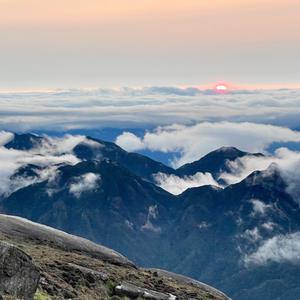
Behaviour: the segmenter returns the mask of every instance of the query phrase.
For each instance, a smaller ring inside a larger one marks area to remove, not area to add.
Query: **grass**
[[[45,293],[44,293],[39,290],[38,289],[34,296],[34,300],[51,300],[49,296]]]

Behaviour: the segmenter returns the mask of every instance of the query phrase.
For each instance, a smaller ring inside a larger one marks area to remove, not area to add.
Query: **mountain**
[[[194,298],[201,299],[230,300],[225,294],[209,286],[186,277],[160,270],[150,269],[140,269],[125,257],[115,251],[94,243],[88,240],[68,234],[64,232],[17,217],[5,215],[0,215],[0,294],[3,299],[21,298],[26,300],[35,299],[75,299],[101,299],[105,300],[114,299],[141,299],[164,300],[176,300]]]
[[[194,162],[186,164],[177,169],[176,172],[179,176],[190,176],[196,174],[198,171],[203,173],[208,172],[214,175],[215,179],[220,171],[230,171],[227,165],[228,161],[233,161],[239,158],[246,156],[264,156],[260,153],[250,153],[242,151],[234,147],[223,147],[209,153],[200,159]]]
[[[155,183],[153,175],[158,173],[169,174],[167,175],[173,174],[182,177],[187,176],[191,176],[199,172],[203,173],[208,172],[212,174],[216,179],[218,174],[223,171],[231,172],[228,166],[228,162],[246,156],[264,156],[260,153],[250,153],[242,151],[233,147],[223,147],[211,152],[194,162],[186,164],[175,170],[161,163],[151,159],[146,156],[136,153],[131,153],[126,151],[114,143],[97,139],[87,136],[85,140],[77,143],[72,150],[75,156],[82,160],[96,160],[107,159],[120,165],[146,180]],[[6,148],[20,150],[31,150],[40,147],[43,143],[45,144],[49,143],[47,137],[43,137],[31,134],[14,134],[14,138],[10,142],[5,145]]]
[[[5,143],[5,147],[9,149],[22,150],[30,150],[36,147],[40,146],[43,141],[43,137],[38,136],[33,134],[28,133],[24,134],[20,134],[14,133],[14,135],[13,139],[6,144]]]
[[[45,181],[30,185],[13,193],[2,202],[2,211],[24,217],[34,221],[52,226],[79,235],[84,236],[92,240],[103,244],[122,252],[138,262],[145,262],[145,258],[150,259],[158,253],[159,238],[169,226],[170,218],[176,204],[176,198],[153,184],[144,180],[117,164],[107,160],[91,160],[81,162],[73,166],[62,166],[57,169],[56,177]],[[140,251],[136,251],[136,244],[140,245]]]
[[[160,172],[168,174],[175,173],[173,169],[151,159],[145,156],[135,153],[129,153],[113,143],[87,137],[88,140],[99,144],[102,147],[92,147],[88,144],[84,143],[81,143],[76,146],[73,151],[78,158],[86,160],[103,158],[107,158],[112,161],[115,162],[131,171],[133,173],[143,178],[152,182],[153,180],[153,174]]]
[[[222,288],[234,299],[295,299],[299,298],[300,271],[296,256],[294,261],[284,259],[270,255],[269,259],[259,261],[259,255],[255,256],[265,244],[274,242],[278,239],[297,238],[297,233],[300,229],[300,212],[298,204],[285,192],[286,185],[277,170],[272,168],[262,172],[255,172],[240,183],[230,186],[223,190],[212,187],[203,187],[190,189],[181,195],[182,207],[175,222],[174,234],[170,236],[173,243],[179,245],[177,250],[179,263],[172,270],[184,273],[207,282],[214,282],[215,286]],[[268,250],[276,253],[276,249],[271,248]],[[169,264],[175,266],[172,260]],[[262,254],[268,257],[267,253]],[[253,258],[252,262],[249,258]]]
[[[81,236],[119,251],[138,265],[164,269],[189,276],[217,287],[230,295],[233,299],[246,300],[253,299],[262,300],[292,300],[300,298],[299,281],[300,210],[299,205],[289,192],[289,183],[283,173],[274,165],[263,171],[256,171],[236,184],[221,188],[213,186],[204,186],[188,189],[180,195],[175,196],[155,185],[151,180],[153,173],[159,171],[183,177],[191,175],[195,172],[211,172],[216,179],[221,171],[231,172],[227,162],[246,156],[261,157],[263,154],[250,154],[234,148],[224,147],[210,153],[198,161],[174,170],[137,154],[131,154],[113,144],[90,138],[81,138],[70,148],[70,140],[66,151],[54,151],[48,146],[45,151],[36,151],[38,156],[33,159],[27,159],[23,165],[16,169],[10,179],[16,187],[0,201],[0,212],[16,215]],[[24,151],[24,157],[29,152]]]
[[[90,137],[86,137],[84,141],[78,142],[71,151],[80,159],[83,160],[90,160],[97,159],[95,160],[108,159],[126,168],[135,174],[153,183],[153,174],[160,172],[162,173],[169,174],[174,173],[173,169],[159,162],[153,160],[145,156],[135,153],[130,153],[124,150],[115,144],[110,142],[108,142]],[[26,134],[14,134],[13,139],[4,146],[9,149],[24,150],[31,150],[39,147],[43,144],[49,144],[54,142],[48,140],[47,137],[42,137],[28,133]]]

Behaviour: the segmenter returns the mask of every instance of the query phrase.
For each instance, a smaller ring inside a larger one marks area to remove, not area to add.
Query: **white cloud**
[[[67,135],[61,138],[56,138],[44,137],[44,141],[33,149],[27,151],[8,149],[3,146],[0,146],[0,160],[1,164],[0,173],[0,195],[8,195],[18,189],[33,183],[51,179],[56,173],[57,168],[62,164],[74,165],[81,161],[72,153],[73,148],[79,143],[87,143],[91,142],[83,136],[75,136]],[[21,178],[20,176],[12,178],[11,177],[18,169],[29,164],[43,168],[41,169],[36,169],[37,176],[33,177]],[[14,135],[7,132],[0,132],[0,142],[4,145],[9,141],[13,139]]]
[[[189,188],[202,186],[207,185],[212,185],[219,186],[218,184],[210,173],[203,173],[199,172],[192,176],[179,177],[175,175],[170,175],[162,173],[160,173],[154,174],[154,178],[157,185],[171,193],[175,195],[179,195],[180,194],[184,191]]]
[[[130,152],[135,151],[141,149],[145,148],[144,147],[143,143],[140,138],[139,138],[135,135],[129,132],[124,132],[122,135],[118,136],[116,140],[116,144],[117,144],[123,148]]]
[[[257,227],[252,228],[254,229],[249,229],[245,230],[245,232],[244,233],[240,235],[240,237],[245,239],[252,243],[254,243],[261,239],[261,234],[260,236],[259,228]]]
[[[272,231],[274,228],[275,226],[276,228],[276,224],[272,222],[266,222],[262,224],[262,228],[263,228],[268,231]]]
[[[78,198],[80,197],[82,193],[95,190],[98,186],[101,178],[99,174],[89,173],[87,173],[75,178],[74,179],[74,183],[70,184],[69,191],[73,195]]]
[[[218,122],[218,123],[203,122],[192,126],[178,125],[174,125],[159,127],[152,132],[147,132],[141,139],[133,135],[126,132],[117,138],[117,144],[124,148],[129,147],[130,151],[137,150],[148,149],[153,151],[170,152],[178,152],[182,155],[177,159],[173,160],[173,165],[177,167],[189,162],[197,160],[207,153],[223,146],[233,146],[247,151],[254,152],[264,151],[268,146],[274,142],[289,142],[291,141],[300,142],[300,132],[291,130],[292,129],[277,126],[261,124],[247,123]]]
[[[37,145],[34,149],[31,150],[32,153],[47,154],[56,155],[61,155],[67,153],[71,154],[73,153],[73,149],[79,144],[84,144],[88,145],[92,147],[96,147],[100,148],[103,146],[99,143],[89,139],[85,136],[81,135],[73,135],[67,134],[62,137],[52,137],[44,135],[43,138],[42,143],[41,145]]]
[[[251,199],[250,203],[251,202],[253,206],[253,215],[264,215],[268,209],[270,209],[273,207],[270,205],[268,205],[261,201],[257,199]]]
[[[152,205],[148,207],[148,212],[145,224],[141,227],[141,230],[145,230],[152,231],[156,233],[160,233],[161,232],[161,228],[158,226],[154,225],[152,221],[156,220],[159,214],[157,205]]]
[[[10,142],[12,139],[13,141],[14,135],[15,134],[8,132],[4,131],[0,131],[0,146],[3,146]]]
[[[248,265],[253,264],[264,265],[270,262],[274,262],[281,263],[285,262],[296,263],[300,263],[300,232],[295,232],[297,233],[293,233],[285,235],[279,235],[265,241],[262,244],[255,252],[248,255],[244,258],[244,262]]]
[[[223,95],[217,95],[211,91],[207,91],[193,88],[163,87],[135,88],[80,90],[57,90],[41,92],[0,92],[0,127],[16,131],[40,129],[55,129],[59,130],[64,129],[113,127],[137,127],[147,125],[155,126],[168,125],[175,123],[188,124],[205,121],[220,121],[265,123],[290,127],[299,127],[300,101],[300,90],[266,90],[236,91]]]
[[[263,156],[259,157],[251,156],[246,156],[241,158],[235,159],[237,160],[227,162],[227,167],[229,168],[229,172],[224,172],[219,175],[219,179],[223,180],[228,184],[234,184],[239,182],[249,176],[252,172],[257,171],[262,171],[267,169],[271,164],[275,162],[276,158],[272,156]]]
[[[37,181],[46,180],[45,174],[51,174],[45,170],[36,172],[40,175],[36,178],[33,177],[21,180],[19,177],[12,179],[11,176],[21,167],[26,165],[31,164],[42,167],[47,169],[51,168],[60,164],[69,164],[74,165],[80,161],[72,154],[68,154],[57,156],[52,155],[48,154],[48,155],[37,153],[33,153],[29,151],[22,151],[0,147],[0,159],[1,163],[0,176],[0,195],[5,194],[7,195],[16,190],[27,185]]]
[[[276,150],[275,154],[272,156],[259,157],[251,156],[247,156],[239,158],[234,161],[228,162],[228,167],[230,168],[230,172],[227,172],[220,174],[220,178],[224,180],[228,184],[233,184],[239,182],[248,176],[253,172],[258,170],[261,171],[267,169],[271,172],[275,169],[279,170],[282,177],[287,185],[287,191],[300,205],[300,184],[299,186],[300,178],[300,152],[292,151],[286,148],[281,148]],[[271,165],[272,167],[268,169]]]

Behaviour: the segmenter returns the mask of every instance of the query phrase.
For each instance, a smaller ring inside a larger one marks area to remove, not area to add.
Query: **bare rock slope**
[[[154,300],[195,299],[229,299],[226,295],[215,289],[191,279],[164,271],[152,269],[140,269],[122,255],[112,250],[89,241],[43,225],[37,224],[21,218],[4,215],[0,215],[0,294],[6,299],[61,299],[81,299],[85,300],[104,299],[150,299]]]

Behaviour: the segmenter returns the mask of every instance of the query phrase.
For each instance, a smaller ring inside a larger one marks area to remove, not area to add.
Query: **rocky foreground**
[[[88,300],[99,299],[147,299],[151,300],[210,299],[229,299],[226,295],[211,287],[186,277],[161,270],[139,268],[126,258],[115,251],[91,242],[85,239],[70,235],[61,231],[31,222],[21,218],[4,215],[0,215],[0,299],[33,299],[37,300],[58,299],[84,299]]]

